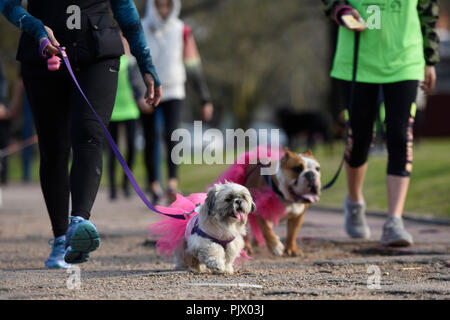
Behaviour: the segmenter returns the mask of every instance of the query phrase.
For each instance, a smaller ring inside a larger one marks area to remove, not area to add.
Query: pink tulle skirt
[[[177,194],[176,200],[169,207],[155,206],[160,211],[171,215],[178,214],[183,214],[191,212],[186,220],[176,219],[161,215],[161,221],[149,225],[148,229],[149,235],[158,239],[156,244],[158,253],[166,255],[168,259],[176,249],[182,246],[187,226],[190,220],[198,214],[193,210],[198,206],[204,203],[207,193],[196,193],[185,197],[179,194]]]

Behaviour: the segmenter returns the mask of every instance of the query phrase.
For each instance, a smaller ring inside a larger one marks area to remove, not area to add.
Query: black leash
[[[355,40],[354,51],[353,62],[352,79],[350,95],[350,99],[348,107],[349,111],[349,115],[351,114],[351,110],[353,106],[355,93],[356,81],[357,70],[358,62],[359,50],[360,36],[360,32],[355,31]],[[326,190],[333,186],[339,176],[344,164],[345,160],[345,149],[344,151],[344,155],[339,166],[337,171],[331,181],[321,188],[321,190]],[[347,142],[349,127],[349,118],[346,123],[346,140]]]

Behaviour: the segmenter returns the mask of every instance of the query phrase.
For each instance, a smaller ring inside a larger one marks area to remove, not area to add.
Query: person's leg
[[[346,143],[345,160],[348,194],[344,201],[345,223],[347,233],[352,237],[357,238],[370,238],[370,231],[365,218],[365,204],[363,194],[363,185],[367,167],[367,159],[370,147],[373,137],[373,125],[376,117],[377,107],[378,85],[359,83],[356,84],[353,100],[353,105],[349,107],[351,91],[351,83],[346,81],[339,81],[340,101],[342,107],[347,109],[349,118],[348,123]]]
[[[176,192],[178,185],[177,170],[178,166],[172,161],[171,156],[172,150],[178,142],[172,141],[171,137],[174,130],[179,129],[180,115],[181,109],[183,105],[183,101],[177,99],[173,100],[167,101],[162,111],[164,115],[164,124],[165,128],[164,135],[165,143],[167,147],[167,161],[169,177],[168,186],[168,193],[169,199],[172,203],[175,200]]]
[[[69,108],[67,104],[68,85],[67,80],[60,71],[53,73],[33,67],[22,67],[24,84],[31,108],[39,143],[40,163],[40,182],[45,201],[52,225],[53,233],[56,238],[65,234],[68,226],[69,198],[70,194],[69,187],[68,164],[70,153],[69,124]]]
[[[112,199],[116,199],[117,195],[116,194],[116,180],[115,178],[116,158],[111,148],[107,147],[108,161],[108,172],[110,187],[110,198]],[[108,128],[111,135],[113,139],[116,143],[117,145],[118,137],[118,130],[119,122],[110,122]]]
[[[162,108],[156,108],[155,113],[155,133],[154,131],[155,137],[155,141],[153,150],[154,154],[154,170],[155,174],[154,178],[155,180],[153,189],[160,194],[162,194],[161,181],[162,183],[162,172],[161,155],[161,151],[162,147],[161,138],[164,127],[163,121],[164,123]]]
[[[95,225],[88,221],[98,190],[102,173],[102,160],[104,133],[95,116],[74,85],[69,92],[69,97],[71,113],[71,136],[73,155],[73,160],[70,175],[70,186],[72,198],[72,219],[66,234],[66,245],[67,249],[64,258],[67,263],[79,263],[86,262],[89,258],[89,253],[97,249],[100,243],[99,235]],[[95,109],[105,126],[108,126],[114,105],[117,86],[117,79],[119,67],[119,59],[102,60],[94,64],[81,67],[81,71],[77,72],[76,75],[87,97]]]
[[[40,164],[40,182],[47,209],[51,222],[54,237],[51,254],[45,262],[46,268],[64,268],[71,267],[64,261],[65,245],[66,240],[65,236],[68,226],[69,198],[70,194],[69,187],[68,164],[70,152],[69,125],[69,107],[67,103],[68,83],[63,71],[50,72],[36,67],[22,66],[22,74],[26,92],[28,97],[39,142]]]
[[[370,147],[373,137],[373,124],[376,118],[377,106],[378,86],[369,84],[356,83],[353,105],[350,109],[348,105],[350,102],[351,86],[351,82],[340,81],[339,83],[341,102],[342,106],[347,108],[349,117],[349,122],[346,146],[345,161],[347,176],[347,182],[349,194],[349,199],[354,202],[360,202],[364,201],[363,194],[363,184],[367,167],[367,159]]]
[[[156,177],[155,166],[156,159],[155,158],[154,151],[157,137],[156,135],[155,122],[156,118],[155,115],[156,111],[150,114],[142,114],[141,117],[142,124],[145,141],[145,150],[144,152],[145,164],[147,172],[147,179],[148,187],[153,198],[153,202],[157,202],[161,194],[161,190],[160,186]],[[158,110],[159,109],[164,107],[164,103],[162,103],[158,106]]]
[[[71,106],[71,135],[73,155],[73,160],[70,175],[70,183],[72,199],[72,216],[80,216],[87,220],[90,218],[90,212],[97,194],[102,174],[102,159],[104,136],[101,126],[75,86],[72,86],[69,97]],[[119,65],[118,59],[112,59],[103,61],[87,66],[81,67],[81,71],[76,74],[77,78],[87,97],[105,125],[108,126],[114,104],[117,87],[117,72]]]
[[[127,152],[127,164],[131,171],[132,170],[134,162],[135,154],[135,142],[136,132],[137,120],[132,119],[134,120],[130,120],[124,121],[125,126],[126,130]],[[122,184],[125,196],[128,197],[130,196],[129,183],[127,176],[124,173],[123,180],[123,184]]]
[[[385,225],[382,240],[383,244],[392,245],[410,245],[413,241],[411,235],[405,230],[401,219],[407,194],[412,167],[413,147],[413,130],[415,111],[415,101],[417,93],[418,81],[404,81],[401,82],[384,85],[385,98],[386,102],[386,131],[388,154],[387,183],[388,205],[388,220]]]

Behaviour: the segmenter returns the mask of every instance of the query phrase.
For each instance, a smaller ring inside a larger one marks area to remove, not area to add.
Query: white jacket
[[[173,6],[169,15],[164,21],[160,16],[155,5],[155,0],[147,0],[146,14],[142,20],[142,24],[148,45],[149,45],[155,66],[163,87],[163,96],[162,101],[185,98],[185,89],[186,73],[183,56],[184,48],[184,24],[179,18],[181,8],[181,4],[180,0],[172,0]]]

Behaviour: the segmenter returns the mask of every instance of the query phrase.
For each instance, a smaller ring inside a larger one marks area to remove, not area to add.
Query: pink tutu
[[[188,223],[196,214],[194,211],[197,206],[203,204],[206,198],[207,193],[197,193],[184,197],[178,193],[175,201],[168,207],[155,206],[160,211],[169,214],[183,214],[193,212],[184,220],[176,219],[161,215],[161,221],[149,225],[148,230],[150,236],[159,238],[156,244],[158,252],[165,255],[168,259],[172,255],[173,251],[182,245]]]
[[[257,216],[260,216],[267,220],[272,221],[276,226],[279,222],[279,218],[285,214],[285,205],[271,188],[266,187],[261,190],[253,188],[250,191],[257,208],[256,212],[249,215],[249,223],[254,237],[257,242],[261,244],[265,243],[262,232],[257,222]],[[249,164],[255,164],[263,160],[279,161],[285,153],[280,149],[277,155],[272,155],[270,149],[260,146],[250,151],[242,154],[236,159],[235,163],[222,173],[214,183],[221,183],[228,181],[244,185],[246,181],[246,171]]]

